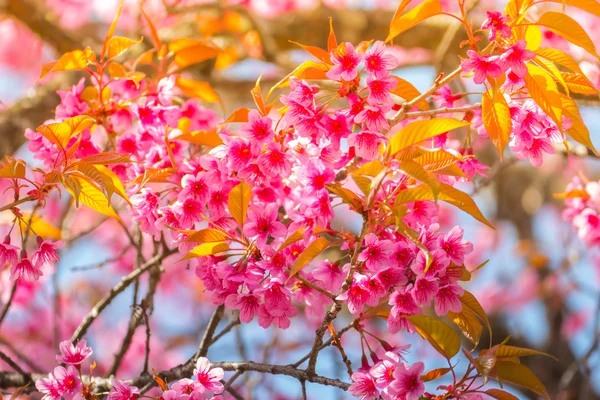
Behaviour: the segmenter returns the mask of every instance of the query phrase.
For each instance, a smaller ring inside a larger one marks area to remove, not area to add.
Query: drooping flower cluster
[[[42,268],[50,269],[54,267],[55,263],[59,261],[59,256],[57,251],[62,245],[62,241],[55,242],[50,240],[45,240],[38,236],[36,238],[37,247],[30,258],[27,251],[24,247],[20,251],[18,246],[11,245],[11,236],[8,234],[0,245],[0,266],[10,265],[10,275],[12,280],[23,279],[27,281],[36,281],[43,275]]]

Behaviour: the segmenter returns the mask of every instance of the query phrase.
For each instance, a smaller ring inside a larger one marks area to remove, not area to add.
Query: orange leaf
[[[388,42],[401,33],[415,26],[426,19],[442,13],[442,8],[439,0],[424,0],[423,2],[405,14],[399,15],[409,2],[407,1],[403,1],[400,6],[390,25],[390,30],[386,42]]]
[[[38,81],[51,72],[80,70],[85,69],[89,63],[95,58],[89,47],[83,50],[76,50],[65,53],[56,61],[50,62],[43,65],[41,74]]]
[[[205,40],[183,38],[181,39],[177,39],[169,44],[169,51],[175,53],[175,63],[181,69],[193,64],[217,57],[222,50],[212,42]]]
[[[124,4],[124,0],[121,0],[116,14],[113,20],[105,38],[101,52],[101,58],[103,59],[105,56],[108,49],[108,44],[114,33],[116,29],[117,22],[121,13]]]
[[[261,115],[266,116],[268,113],[268,111],[261,93],[260,82],[262,75],[257,79],[255,86],[251,91],[254,101],[257,107],[261,114]]]
[[[5,164],[0,163],[0,178],[14,178],[18,179],[20,178],[24,178],[26,174],[26,163],[22,160],[18,160],[14,158],[9,156],[5,156]]]
[[[176,80],[176,86],[187,96],[191,98],[197,98],[207,102],[214,103],[221,103],[220,97],[213,88],[208,82],[198,81],[178,77]]]
[[[330,30],[327,43],[328,43],[328,52],[330,52],[334,50],[338,47],[338,45],[336,37],[333,26],[332,17],[329,17]]]
[[[240,123],[248,122],[248,115],[250,111],[250,109],[243,107],[242,107],[232,113],[227,119],[224,123],[231,123],[242,122]]]
[[[292,43],[297,45],[319,60],[327,64],[331,64],[330,55],[330,53],[320,48],[315,46],[305,45],[292,41],[289,41]]]
[[[482,95],[482,121],[487,132],[498,152],[501,160],[502,159],[505,147],[508,143],[512,127],[512,122],[510,113],[510,109],[502,93],[498,92],[494,93],[487,91]]]
[[[143,37],[136,41],[128,38],[119,36],[115,36],[110,39],[108,43],[108,58],[112,59],[118,56],[127,50],[131,47],[142,42]]]
[[[145,12],[143,9],[141,11],[143,16],[146,21],[151,32],[151,34],[152,40],[156,50],[160,50],[162,46],[162,44],[155,26],[154,25],[149,17]]]
[[[403,79],[396,76],[391,77],[396,80],[397,84],[395,88],[390,92],[402,98],[407,102],[411,101],[421,95],[418,89],[417,89],[409,82]],[[429,106],[426,100],[424,99],[416,104],[423,110],[429,110]]]

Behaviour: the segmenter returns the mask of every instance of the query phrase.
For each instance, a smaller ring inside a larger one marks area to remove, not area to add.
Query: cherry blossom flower
[[[21,278],[28,281],[37,281],[43,274],[41,271],[39,266],[35,264],[27,257],[27,253],[25,250],[21,250],[20,261],[12,266],[11,271],[11,279],[14,280]]]
[[[494,78],[498,78],[503,74],[503,69],[500,63],[500,58],[497,56],[481,56],[471,49],[467,51],[468,58],[461,63],[461,67],[464,72],[469,72],[474,71],[473,81],[477,84],[481,84],[486,80],[488,75]]]
[[[127,382],[123,382],[113,379],[111,382],[113,386],[107,397],[107,400],[137,400],[140,395],[140,391],[136,386],[132,386]]]
[[[202,385],[206,391],[218,394],[224,390],[224,386],[219,380],[223,379],[224,373],[222,368],[211,368],[210,361],[205,357],[201,357],[197,360],[193,375],[198,383]]]
[[[56,251],[63,245],[63,241],[52,242],[48,240],[43,240],[41,237],[37,236],[36,239],[38,246],[37,250],[33,254],[31,259],[33,264],[40,267],[45,266],[50,266],[54,263],[59,261],[60,258]]]
[[[392,55],[387,52],[385,44],[381,41],[376,41],[367,51],[364,57],[366,71],[379,79],[388,75],[388,71],[398,67],[398,60]]]
[[[337,49],[331,52],[331,61],[333,65],[330,70],[326,73],[327,77],[332,80],[338,80],[342,79],[346,81],[352,81],[357,77],[358,71],[358,67],[363,58],[363,54],[357,53],[352,44],[348,42],[340,44]]]
[[[66,368],[59,366],[55,367],[52,373],[57,382],[61,392],[63,399],[70,400],[76,397],[80,397],[82,384],[79,377],[79,373],[72,364]]]
[[[4,266],[6,264],[15,265],[18,261],[18,248],[10,244],[11,240],[10,236],[8,234],[0,245],[0,266]]]
[[[244,225],[244,234],[248,237],[252,238],[257,237],[257,244],[262,247],[266,242],[269,235],[275,238],[280,238],[285,236],[287,232],[286,228],[282,223],[278,221],[278,212],[276,204],[270,203],[264,209],[254,206],[248,210],[247,219]]]
[[[86,340],[81,339],[83,340],[79,340],[75,346],[68,340],[61,342],[59,346],[62,355],[56,355],[56,360],[62,363],[76,365],[81,365],[85,359],[89,357],[92,353],[92,349],[87,346]]]
[[[385,136],[379,132],[363,130],[357,133],[352,133],[348,139],[348,144],[354,147],[356,155],[363,158],[366,161],[370,161],[377,158],[380,145],[385,142]]]
[[[533,59],[535,56],[534,52],[526,49],[527,42],[523,40],[519,40],[516,44],[512,46],[501,55],[500,58],[502,69],[509,70],[522,79],[528,73],[527,70],[526,61]]]
[[[374,380],[372,376],[367,372],[357,371],[352,374],[351,379],[353,383],[347,390],[354,396],[362,400],[374,400],[379,398],[380,394],[377,388]]]
[[[421,362],[416,362],[410,367],[400,363],[394,371],[394,380],[390,385],[397,393],[407,400],[418,400],[423,393],[425,389],[423,381],[420,378],[424,369],[424,364]]]
[[[503,15],[501,12],[495,11],[487,11],[487,19],[483,23],[481,27],[482,30],[490,30],[488,40],[491,41],[495,39],[499,33],[502,38],[510,38],[512,34],[511,30],[507,23],[510,19],[507,15]]]

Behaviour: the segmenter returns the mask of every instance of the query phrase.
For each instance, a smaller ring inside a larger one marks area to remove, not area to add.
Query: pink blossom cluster
[[[26,249],[11,245],[11,236],[8,234],[0,245],[0,266],[10,265],[10,278],[13,280],[22,279],[28,281],[36,281],[43,275],[42,268],[53,268],[55,263],[59,261],[59,256],[57,251],[62,245],[62,241],[57,241],[45,240],[38,236],[36,238],[36,249],[30,257]]]
[[[576,230],[579,238],[589,247],[595,247],[600,245],[600,182],[594,181],[584,182],[578,177],[574,177],[572,181],[566,186],[565,205],[565,209],[563,212],[563,218],[571,223]]]
[[[92,349],[88,347],[85,340],[81,340],[75,345],[68,341],[61,342],[60,347],[61,354],[55,359],[67,366],[58,366],[46,377],[38,379],[35,384],[37,388],[43,395],[42,400],[58,400],[63,399],[67,400],[92,398],[94,389],[94,381],[90,378],[85,378],[81,375],[83,362],[92,354]],[[185,400],[189,399],[200,400],[207,399],[219,400],[223,399],[219,394],[225,390],[221,381],[224,376],[223,368],[211,368],[210,360],[201,356],[196,362],[191,379],[185,378],[172,382],[170,387],[163,387],[162,395],[155,397],[164,400]],[[136,400],[142,396],[138,387],[132,385],[128,382],[114,379],[111,382],[112,388],[107,396],[107,400]],[[84,382],[89,379],[89,384]]]
[[[386,351],[384,355],[380,358],[373,353],[374,365],[370,366],[366,359],[363,359],[363,367],[353,374],[351,378],[353,382],[348,391],[354,396],[362,400],[374,400],[382,398],[384,400],[397,400],[401,399],[410,400],[418,400],[423,396],[425,389],[424,383],[421,379],[424,369],[424,364],[419,361],[410,366],[404,359],[401,353],[411,346],[404,346],[404,348],[393,351]]]

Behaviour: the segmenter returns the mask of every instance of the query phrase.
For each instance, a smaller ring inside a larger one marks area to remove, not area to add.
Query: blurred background
[[[508,155],[501,164],[492,146],[476,147],[478,158],[490,166],[487,177],[461,189],[473,194],[484,214],[497,226],[496,232],[451,209],[444,210],[441,223],[448,226],[459,223],[476,249],[466,264],[473,267],[490,260],[468,285],[491,317],[495,344],[510,336],[513,345],[538,349],[556,356],[559,361],[536,357],[525,359],[556,399],[600,399],[599,351],[600,337],[600,251],[585,246],[562,216],[563,200],[553,198],[577,175],[592,181],[600,178],[599,159],[576,146],[569,156],[563,147],[545,159],[540,169]],[[117,30],[133,39],[143,35],[147,45],[151,37],[140,13],[141,6],[156,24],[162,38],[210,37],[224,50],[218,59],[196,65],[189,72],[213,85],[225,103],[225,115],[242,106],[253,106],[249,92],[258,76],[263,74],[263,88],[274,84],[308,56],[289,40],[325,48],[330,15],[339,41],[383,40],[399,0],[253,0],[240,1],[188,0],[127,0]],[[119,0],[0,0],[0,156],[16,153],[28,160],[23,133],[51,118],[60,98],[56,90],[66,91],[82,77],[76,73],[53,74],[36,83],[42,64],[65,52],[90,46],[97,51],[118,7]],[[41,279],[42,290],[32,299],[33,288],[18,287],[16,307],[0,331],[0,348],[15,354],[33,370],[47,371],[52,367],[55,343],[69,336],[87,310],[130,268],[126,258],[117,263],[108,252],[111,238],[93,234],[70,244],[56,272]],[[192,271],[177,270],[161,282],[153,324],[151,366],[159,370],[187,360],[213,311]],[[426,21],[398,38],[394,51],[402,65],[395,73],[413,83],[420,90],[426,90],[439,73],[454,70],[467,50],[459,45],[466,37],[459,24],[444,16]],[[276,348],[286,349],[293,360],[303,356],[311,339],[300,321],[293,321],[289,331],[266,331],[252,324],[239,328],[213,348],[208,356],[220,360],[246,359],[279,362]],[[126,292],[109,307],[108,316],[90,331],[100,371],[108,366],[130,317],[131,293]],[[293,379],[247,374],[243,383],[250,398],[298,398],[300,389]],[[544,43],[563,49],[577,58],[588,77],[600,87],[599,61],[586,59],[583,52],[545,31]],[[600,113],[598,97],[580,96],[578,100],[595,145],[600,146]],[[146,339],[140,328],[118,374],[125,377],[139,374]],[[503,8],[504,1],[468,1],[474,26],[480,26],[486,10]],[[319,373],[347,379],[334,351],[326,351]],[[600,20],[576,10],[577,19],[596,43],[600,42]],[[345,393],[310,385],[308,397],[345,398]],[[6,301],[12,286],[7,271],[0,272],[0,301]],[[411,354],[413,360],[435,357],[425,346]],[[339,211],[340,223],[353,227],[349,212]],[[50,303],[62,310],[58,322],[47,307]],[[455,0],[441,1],[450,13],[456,6]],[[347,347],[360,348],[355,337]],[[468,87],[454,87],[455,91],[473,91]],[[399,336],[399,344],[414,340]],[[349,354],[351,359],[360,360],[360,354]],[[521,399],[530,395],[514,391]]]

